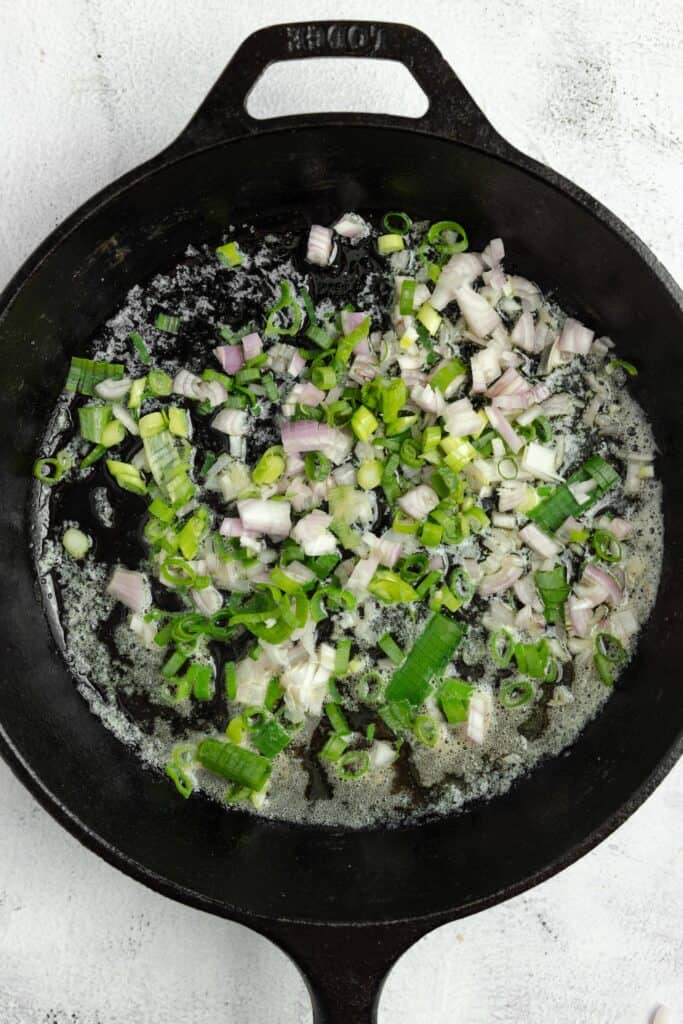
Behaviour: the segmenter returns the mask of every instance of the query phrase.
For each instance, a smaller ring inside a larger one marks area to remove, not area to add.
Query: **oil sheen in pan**
[[[134,569],[147,555],[141,532],[145,500],[113,486],[101,462],[86,481],[55,486],[39,508],[35,532],[38,572],[54,632],[65,635],[64,651],[85,698],[104,723],[152,765],[162,766],[175,742],[223,729],[228,717],[220,687],[213,702],[189,705],[185,711],[158,702],[160,654],[145,650],[129,630],[125,611],[102,593],[112,566],[118,562]],[[526,707],[505,718],[497,715],[484,748],[472,748],[451,729],[437,750],[404,747],[396,764],[352,783],[334,783],[315,757],[325,739],[325,725],[304,727],[298,743],[276,760],[264,815],[285,819],[357,826],[451,812],[473,798],[495,796],[542,758],[556,754],[574,739],[610,693],[587,672],[578,671],[574,679],[562,679],[573,699],[564,704],[548,685],[530,715]],[[240,280],[217,269],[212,251],[189,248],[185,262],[130,293],[125,307],[107,324],[92,346],[98,356],[125,362],[130,356],[129,332],[139,330],[147,339],[157,311],[181,312],[184,323],[181,339],[159,338],[153,356],[170,367],[202,368],[215,341],[218,323],[226,323],[235,328],[260,319],[271,298],[264,286],[282,277],[307,285],[316,303],[328,298],[336,309],[347,301],[373,312],[373,326],[385,326],[392,286],[386,265],[367,244],[344,250],[335,272],[314,272],[301,256],[302,227],[275,235],[243,231],[243,250],[253,253],[253,272]],[[632,600],[637,619],[644,622],[654,599],[659,575],[662,533],[659,484],[649,483],[644,498],[628,510],[635,527],[632,559],[640,581]],[[624,390],[612,396],[619,405],[618,422],[630,448],[654,449],[651,431],[642,411]],[[422,624],[389,611],[362,621],[356,638],[372,649],[373,639],[388,628],[406,649]],[[75,567],[64,555],[59,539],[66,525],[77,524],[93,539],[93,557]],[[277,441],[271,419],[265,417],[249,443],[248,461],[254,463],[264,449]],[[245,657],[248,641],[244,638],[230,645],[210,645],[220,679],[223,662]],[[475,665],[455,661],[458,675],[480,682],[493,681],[495,668],[485,660]],[[221,451],[228,443],[200,422],[194,436],[200,447]],[[359,706],[347,716],[359,731],[375,720],[380,739],[382,724],[369,709]],[[154,605],[171,610],[180,607],[177,596],[153,583]],[[69,437],[69,403],[64,401],[54,416],[53,433]],[[205,790],[221,800],[225,784],[208,779]],[[477,607],[470,613],[475,637]]]

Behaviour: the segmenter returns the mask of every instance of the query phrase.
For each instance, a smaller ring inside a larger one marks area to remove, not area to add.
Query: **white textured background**
[[[183,0],[0,0],[0,287],[51,228],[96,190],[161,149],[180,131],[241,39],[258,26],[286,18],[367,17],[412,21],[433,36],[499,131],[600,198],[642,236],[679,281],[683,279],[681,67],[683,8],[678,1],[464,0],[457,2],[390,0],[276,3]],[[312,1020],[303,982],[280,952],[244,929],[167,901],[114,871],[61,831],[0,764],[0,1024],[202,1024],[219,1020],[244,1024],[298,1024]],[[411,949],[388,979],[379,1024],[645,1024],[660,1001],[683,1024],[683,765],[679,765],[649,801],[615,835],[579,863],[530,893],[475,917],[442,928]],[[419,97],[403,98],[404,79],[377,65],[360,73],[336,65],[321,72],[292,66],[276,70],[254,98],[254,111],[261,114],[320,109],[369,109],[397,112],[419,113]]]

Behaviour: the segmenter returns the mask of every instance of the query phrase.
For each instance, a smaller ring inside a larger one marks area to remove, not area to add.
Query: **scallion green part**
[[[395,672],[387,688],[386,695],[388,701],[407,700],[413,705],[420,705],[432,689],[432,678],[441,674],[453,657],[465,634],[466,628],[463,624],[436,612],[431,618],[407,655],[403,663]]]
[[[222,264],[231,268],[241,265],[243,262],[243,256],[238,247],[236,242],[232,241],[215,248],[216,255]]]
[[[137,332],[131,332],[129,337],[143,364],[148,365],[151,363],[151,356],[142,336]]]
[[[303,313],[297,301],[293,287],[289,281],[283,279],[280,283],[280,295],[278,300],[267,312],[265,335],[280,335],[293,336],[297,334],[301,328],[303,321]]]
[[[210,738],[206,738],[199,743],[197,750],[197,760],[210,772],[257,792],[263,789],[271,773],[271,763],[267,758],[232,743]]]
[[[508,709],[512,709],[526,705],[535,697],[535,686],[530,680],[524,679],[515,679],[506,682],[501,686],[498,695],[498,699],[502,706]]]
[[[383,218],[382,224],[386,232],[401,235],[407,234],[412,229],[412,223],[411,219],[405,212],[399,211],[387,212]]]
[[[177,316],[160,312],[157,316],[155,322],[155,327],[162,332],[173,334],[177,334],[180,326],[180,318]]]

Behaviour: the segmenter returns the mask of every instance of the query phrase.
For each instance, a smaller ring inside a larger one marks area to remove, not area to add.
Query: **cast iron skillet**
[[[3,677],[0,692],[1,752],[18,776],[54,817],[100,856],[161,893],[250,926],[279,944],[299,964],[313,995],[316,1022],[374,1021],[381,982],[397,957],[430,928],[506,899],[563,868],[602,840],[640,804],[671,768],[682,749],[683,695],[679,677],[683,661],[682,484],[676,446],[683,435],[682,370],[683,298],[666,271],[620,221],[580,189],[514,150],[490,126],[432,43],[421,33],[405,25],[338,22],[274,26],[248,37],[186,130],[164,153],[102,191],[57,229],[18,273],[0,300],[1,373],[0,428]],[[267,221],[301,208],[323,224],[345,210],[403,210],[434,219],[454,215],[471,229],[475,249],[497,234],[505,239],[509,263],[556,292],[566,308],[618,339],[621,354],[643,367],[634,390],[651,417],[661,453],[656,468],[665,485],[666,563],[656,607],[640,641],[639,652],[605,709],[564,755],[546,763],[501,799],[419,827],[354,831],[293,826],[226,811],[202,798],[180,801],[172,785],[144,767],[90,712],[58,654],[36,592],[27,521],[32,461],[72,353],[84,353],[96,328],[122,303],[128,288],[178,260],[189,241],[217,240],[229,222]],[[244,112],[245,97],[266,66],[275,60],[334,55],[395,59],[409,67],[431,102],[421,120],[351,114],[312,115],[257,122]]]

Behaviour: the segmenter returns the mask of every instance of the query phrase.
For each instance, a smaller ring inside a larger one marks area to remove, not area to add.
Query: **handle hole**
[[[308,113],[325,113],[343,111],[404,116],[418,118],[425,114],[429,105],[427,97],[405,66],[393,60],[369,60],[360,58],[316,58],[275,62],[267,68],[247,98],[246,109],[251,116],[258,119]]]

